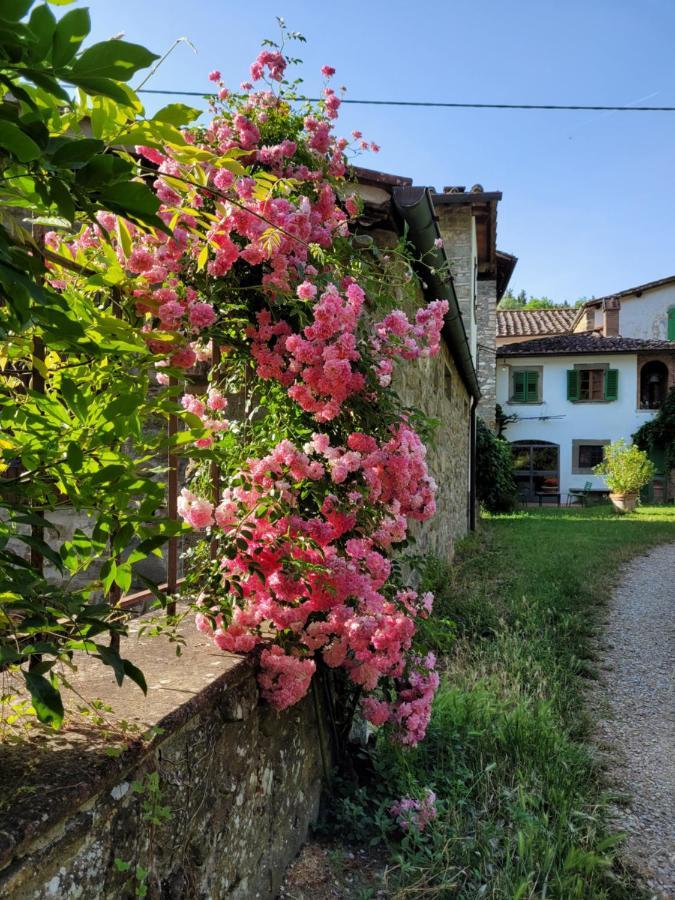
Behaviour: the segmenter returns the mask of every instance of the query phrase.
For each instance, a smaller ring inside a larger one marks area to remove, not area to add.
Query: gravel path
[[[675,719],[673,703],[673,686],[675,586],[675,547],[674,543],[657,548],[627,565],[622,574],[622,580],[611,600],[606,633],[606,643],[601,652],[601,663],[605,672],[594,705],[601,705],[598,740],[607,762],[610,779],[629,796],[629,805],[616,808],[617,824],[628,836],[625,852],[627,860],[642,874],[648,887],[658,897],[675,899]]]

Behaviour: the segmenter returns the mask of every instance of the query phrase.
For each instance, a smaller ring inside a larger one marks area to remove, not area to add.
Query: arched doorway
[[[668,369],[665,363],[659,360],[651,360],[643,365],[640,371],[640,409],[659,409],[666,397],[668,381]]]
[[[559,445],[539,440],[526,440],[511,442],[515,480],[518,485],[520,496],[527,501],[536,501],[538,492],[549,490],[559,490]]]

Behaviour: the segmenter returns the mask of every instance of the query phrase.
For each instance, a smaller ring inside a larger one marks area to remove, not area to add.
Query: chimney
[[[584,311],[581,321],[583,331],[593,331],[595,326],[595,309],[592,307],[587,307]]]
[[[604,337],[619,336],[619,320],[620,302],[617,297],[610,297],[603,301],[602,309],[603,319],[603,325],[602,329]]]

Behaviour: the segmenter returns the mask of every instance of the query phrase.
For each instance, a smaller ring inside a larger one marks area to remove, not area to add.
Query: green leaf
[[[114,183],[129,177],[133,170],[132,164],[118,156],[107,154],[94,157],[83,167],[77,171],[75,178],[77,184],[85,188],[96,188],[100,190],[103,185]]]
[[[100,575],[104,592],[107,593],[115,580],[117,569],[116,563],[114,559],[108,559],[101,568]]]
[[[56,20],[52,12],[47,5],[43,4],[34,8],[31,14],[28,24],[29,30],[37,37],[37,42],[33,48],[32,55],[33,59],[36,60],[46,57],[52,44],[52,40],[56,25]]]
[[[132,393],[128,394],[120,393],[120,395],[109,404],[103,412],[103,416],[106,420],[113,421],[119,417],[125,417],[132,413],[143,401],[143,397]]]
[[[75,442],[70,442],[66,452],[66,460],[70,469],[74,472],[78,472],[82,467],[84,456],[81,447]]]
[[[2,0],[2,4],[0,14],[0,18],[10,22],[17,22],[26,15],[32,4],[33,0]]]
[[[37,674],[33,671],[22,671],[23,675],[32,700],[32,704],[39,720],[55,729],[60,728],[64,717],[64,710],[61,696],[56,686],[55,677],[50,680],[43,675]]]
[[[181,103],[174,103],[164,107],[154,114],[152,121],[170,124],[176,127],[181,127],[189,124],[195,120],[202,114],[201,110],[186,105]]]
[[[71,194],[64,182],[57,178],[51,178],[49,184],[49,196],[61,215],[71,223],[75,217],[75,205]]]
[[[122,85],[109,78],[74,74],[67,71],[63,75],[64,80],[78,87],[87,94],[95,96],[100,95],[111,99],[124,106],[133,106],[134,102]]]
[[[77,52],[85,37],[89,34],[91,26],[88,8],[79,8],[67,12],[59,21],[54,32],[52,56],[54,67],[59,68],[70,62]]]
[[[140,69],[146,68],[160,57],[152,53],[143,46],[119,40],[112,40],[95,44],[84,51],[73,63],[71,74],[79,78],[104,77],[126,82]]]
[[[124,658],[123,662],[124,674],[140,687],[144,694],[147,694],[147,684],[142,671],[128,660]]]
[[[103,141],[89,138],[69,141],[60,146],[52,156],[52,162],[58,166],[72,167],[83,166],[90,161],[93,156],[100,153],[104,150],[105,145]]]
[[[21,162],[27,162],[38,158],[41,154],[41,150],[37,143],[20,128],[13,123],[2,120],[0,120],[0,147],[5,149]]]
[[[107,187],[100,193],[100,201],[112,211],[125,215],[129,214],[144,219],[155,216],[160,206],[159,198],[146,185],[139,182],[126,182],[111,187]]]
[[[82,393],[76,384],[70,379],[64,376],[61,380],[61,391],[68,407],[83,422],[88,412],[88,404]]]

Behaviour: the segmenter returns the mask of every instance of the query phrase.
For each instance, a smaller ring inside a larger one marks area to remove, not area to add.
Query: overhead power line
[[[572,111],[642,112],[675,112],[675,106],[624,106],[573,104],[527,104],[505,103],[468,103],[460,102],[385,100],[344,98],[341,102],[345,104],[362,105],[424,108],[486,109]],[[142,88],[137,93],[199,97],[214,97],[217,95],[204,92],[163,89],[148,89]],[[317,103],[321,98],[297,98]]]

